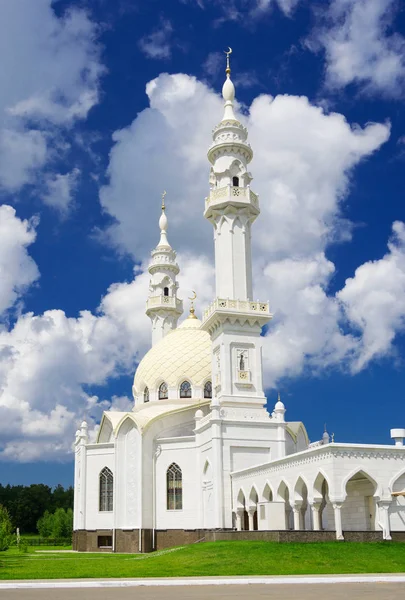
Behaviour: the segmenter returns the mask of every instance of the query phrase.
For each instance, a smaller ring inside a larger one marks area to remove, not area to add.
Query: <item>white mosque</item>
[[[225,106],[223,118],[213,130],[213,141],[208,151],[210,193],[205,200],[204,215],[213,225],[215,248],[216,296],[198,320],[192,301],[189,315],[178,325],[184,306],[178,294],[176,253],[168,243],[164,196],[159,224],[161,235],[149,266],[150,284],[146,310],[152,325],[152,346],[137,368],[133,386],[134,406],[132,412],[104,412],[96,443],[89,443],[85,421],[75,434],[74,549],[85,551],[147,552],[156,549],[204,540],[227,539],[312,540],[405,539],[405,429],[391,429],[392,445],[338,444],[325,432],[321,440],[310,444],[304,423],[285,421],[286,406],[279,399],[270,415],[266,408],[266,397],[263,389],[261,328],[272,320],[268,302],[252,300],[251,228],[260,211],[258,197],[251,188],[252,176],[248,169],[253,153],[247,139],[248,131],[235,117],[233,106],[235,90],[231,80],[228,53],[225,83],[222,90]]]

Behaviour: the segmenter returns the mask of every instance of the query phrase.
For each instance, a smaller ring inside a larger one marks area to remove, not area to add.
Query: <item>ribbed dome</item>
[[[134,379],[134,395],[141,394],[146,386],[151,390],[156,390],[162,381],[166,382],[169,388],[178,387],[183,380],[187,380],[194,386],[201,386],[207,379],[211,379],[211,340],[209,334],[201,329],[201,320],[189,317],[176,329],[172,331],[148,351],[138,366]]]

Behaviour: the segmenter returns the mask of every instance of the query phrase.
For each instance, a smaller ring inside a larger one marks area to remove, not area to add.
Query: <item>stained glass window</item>
[[[211,381],[207,381],[204,386],[204,398],[212,398],[212,383]]]
[[[144,403],[149,402],[149,391],[148,387],[145,387],[144,392]]]
[[[172,463],[169,467],[167,471],[167,510],[182,510],[182,472],[180,468],[176,463]]]
[[[166,383],[164,382],[160,385],[159,390],[159,400],[166,399],[168,399],[168,387]]]
[[[192,394],[191,384],[187,381],[184,381],[180,386],[180,398],[191,398]]]
[[[111,471],[108,467],[104,467],[100,473],[99,478],[99,511],[113,511],[113,475]]]

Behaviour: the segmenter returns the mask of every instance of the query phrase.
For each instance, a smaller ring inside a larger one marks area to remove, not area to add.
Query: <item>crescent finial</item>
[[[192,291],[193,295],[188,299],[191,301],[190,304],[190,313],[189,318],[194,318],[195,320],[195,313],[194,302],[197,297],[197,295],[195,291],[194,290]]]
[[[231,71],[230,66],[230,55],[232,52],[232,48],[230,47],[228,47],[228,51],[224,51],[226,55],[227,64],[226,65],[226,72],[228,79],[230,76]]]

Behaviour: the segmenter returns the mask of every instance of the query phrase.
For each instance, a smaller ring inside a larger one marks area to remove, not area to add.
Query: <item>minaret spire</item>
[[[225,109],[224,114],[223,121],[228,120],[236,120],[234,113],[233,107],[233,103],[235,96],[235,88],[233,83],[230,77],[231,72],[230,65],[230,55],[232,52],[232,48],[228,47],[228,51],[225,51],[226,57],[226,79],[223,85],[222,91],[222,95],[225,101]]]
[[[152,346],[161,339],[171,330],[177,327],[177,323],[179,318],[183,312],[183,302],[177,298],[178,283],[176,278],[180,270],[176,261],[176,253],[169,244],[167,237],[168,222],[165,203],[166,191],[163,191],[161,199],[161,208],[162,212],[159,220],[160,238],[158,245],[152,252],[152,260],[148,269],[150,274],[149,296],[147,302],[146,313],[152,321]]]
[[[161,233],[159,242],[158,247],[165,246],[170,247],[167,237],[167,233],[168,221],[165,211],[166,208],[165,203],[166,190],[162,194],[162,204],[161,206],[162,212],[161,216],[159,220],[159,225]]]

